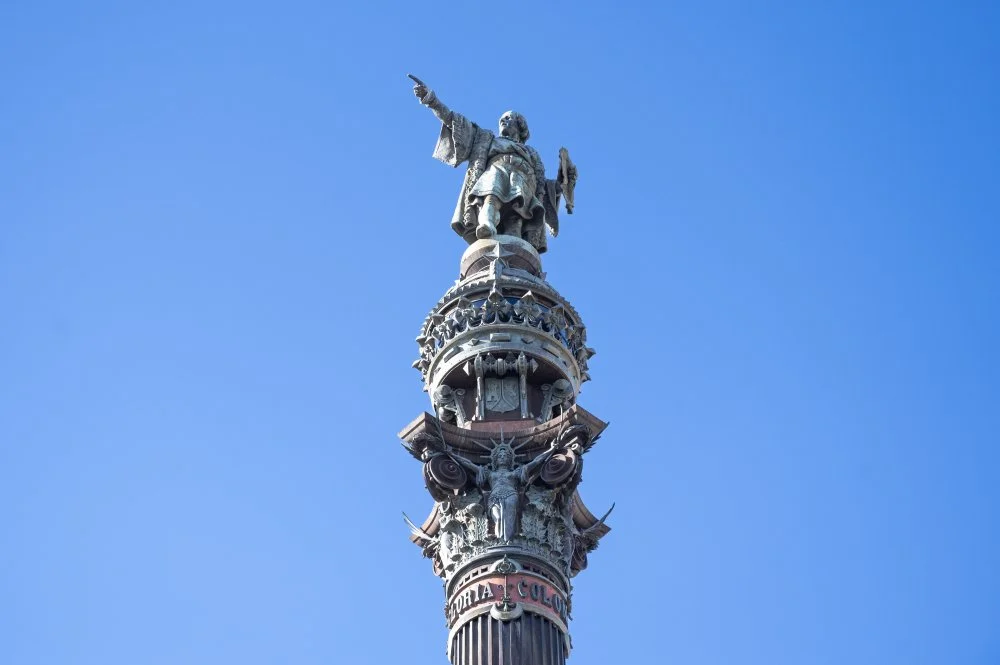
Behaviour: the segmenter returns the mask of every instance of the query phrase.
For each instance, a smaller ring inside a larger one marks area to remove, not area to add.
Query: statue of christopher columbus
[[[421,103],[429,108],[443,124],[434,153],[435,158],[454,167],[467,161],[467,172],[451,223],[452,228],[470,243],[500,234],[518,237],[528,242],[541,254],[547,246],[544,226],[548,226],[554,237],[559,232],[557,209],[561,195],[565,196],[567,213],[573,213],[573,195],[577,174],[565,148],[560,150],[560,166],[557,180],[546,179],[543,163],[536,150],[526,144],[529,134],[527,120],[514,110],[504,113],[499,120],[499,136],[478,126],[460,114],[448,109],[422,81],[411,75],[414,82],[414,93]]]

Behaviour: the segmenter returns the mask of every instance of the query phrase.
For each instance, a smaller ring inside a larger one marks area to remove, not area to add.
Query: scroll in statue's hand
[[[575,197],[574,193],[578,175],[577,168],[570,159],[567,149],[563,147],[559,151],[559,163],[558,180],[560,192],[565,199],[565,206],[568,214],[572,214],[575,206]]]

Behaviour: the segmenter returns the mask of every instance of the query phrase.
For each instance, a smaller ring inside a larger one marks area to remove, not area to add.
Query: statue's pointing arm
[[[415,83],[413,88],[415,96],[436,115],[442,124],[441,132],[434,153],[435,158],[451,166],[455,166],[469,159],[473,147],[485,136],[489,136],[488,132],[480,129],[459,113],[453,112],[438,99],[434,92],[421,81],[410,75]]]
[[[421,103],[431,109],[437,118],[443,123],[448,124],[452,119],[452,113],[449,108],[439,100],[433,90],[418,80],[413,89],[415,95]]]

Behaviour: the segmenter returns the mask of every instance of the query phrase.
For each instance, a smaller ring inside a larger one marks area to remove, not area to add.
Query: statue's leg
[[[504,223],[503,234],[521,238],[522,234],[523,219],[516,213],[510,215]]]
[[[479,212],[476,234],[478,238],[490,238],[495,236],[500,217],[500,203],[496,196],[492,195],[487,195],[484,199]]]
[[[503,538],[504,534],[504,514],[502,504],[498,503],[495,503],[490,506],[490,512],[494,522],[494,535],[498,538]]]
[[[515,532],[518,519],[517,511],[518,513],[519,496],[515,493],[505,498],[503,511],[504,513],[503,539],[508,542],[513,540],[516,534]]]

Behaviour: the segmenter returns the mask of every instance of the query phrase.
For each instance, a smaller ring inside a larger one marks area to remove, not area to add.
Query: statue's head
[[[514,462],[514,450],[509,444],[502,442],[493,447],[491,454],[491,461],[494,468],[511,468]]]
[[[524,143],[527,142],[530,135],[526,119],[518,112],[511,110],[503,114],[499,120],[499,131],[501,135],[507,138]]]

